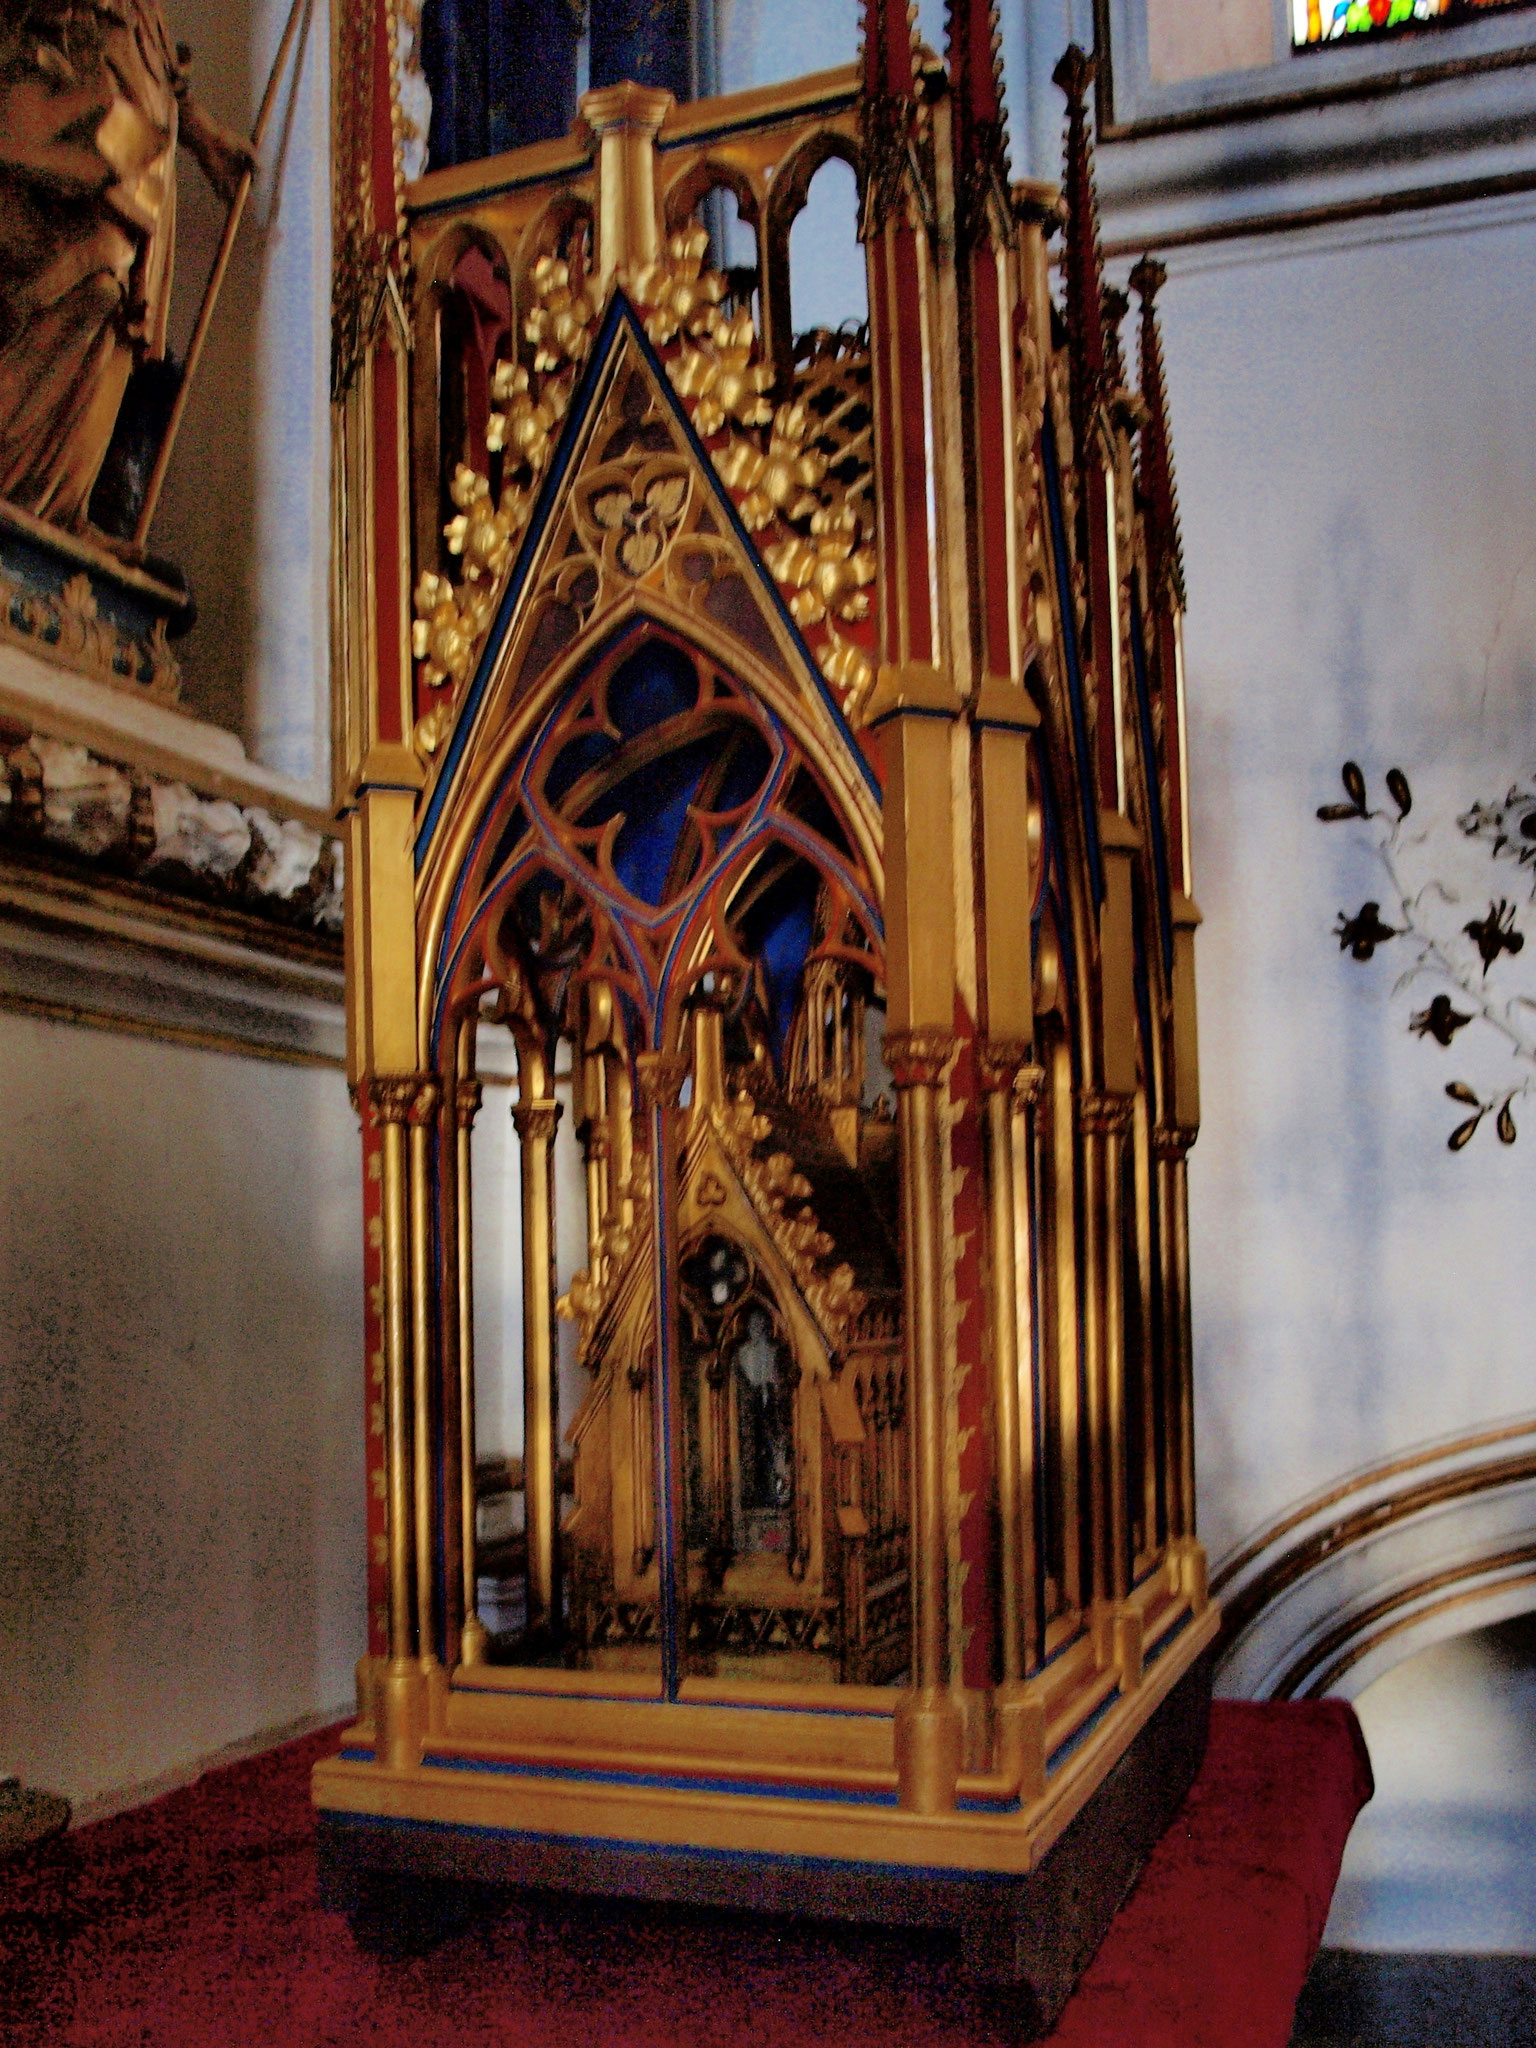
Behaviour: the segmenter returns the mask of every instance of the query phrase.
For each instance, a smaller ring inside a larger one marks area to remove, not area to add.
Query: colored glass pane
[[[1531,4],[1531,0],[1292,0],[1292,45],[1300,50],[1345,38],[1384,34],[1424,27],[1452,26]]]

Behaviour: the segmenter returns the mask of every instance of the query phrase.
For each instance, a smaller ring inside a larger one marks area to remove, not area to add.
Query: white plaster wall
[[[150,544],[187,573],[198,605],[199,621],[180,646],[187,709],[241,734],[254,758],[320,792],[328,779],[329,327],[330,257],[328,8],[316,0],[301,50],[285,66],[255,181],[195,382]],[[238,133],[250,133],[289,11],[290,0],[164,0],[170,30],[193,46],[192,89],[206,109]],[[184,355],[224,223],[224,210],[185,149],[178,173],[178,238],[171,341],[175,354]]]
[[[1325,1937],[1328,1946],[1382,1951],[1536,1953],[1536,1867],[1530,1848],[1536,1837],[1536,1623],[1526,1616],[1434,1646],[1411,1657],[1370,1686],[1355,1702],[1370,1749],[1377,1789],[1351,1834]]]
[[[1445,1051],[1407,1033],[1410,999],[1389,993],[1401,959],[1388,944],[1365,966],[1345,958],[1329,932],[1339,911],[1386,893],[1357,827],[1316,823],[1315,807],[1336,797],[1345,756],[1367,767],[1378,803],[1384,769],[1400,764],[1414,787],[1425,877],[1466,856],[1453,818],[1477,798],[1497,797],[1536,760],[1536,366],[1530,351],[1536,220],[1492,206],[1427,214],[1379,230],[1231,245],[1218,256],[1173,255],[1162,307],[1189,586],[1187,657],[1196,894],[1207,919],[1197,945],[1204,1125],[1191,1167],[1201,1518],[1214,1557],[1300,1495],[1391,1450],[1529,1408],[1536,1270],[1529,1257],[1533,1130],[1507,1149],[1486,1128],[1456,1156],[1444,1142],[1460,1113],[1441,1091],[1453,1077],[1488,1085],[1511,1068],[1478,1026]],[[1463,872],[1468,918],[1485,911],[1493,871],[1481,860]],[[1498,879],[1536,938],[1529,883],[1509,868]]]
[[[348,1702],[364,1621],[360,1147],[342,1076],[0,1014],[6,1114],[0,1121],[0,1766],[80,1802],[182,1770],[225,1745]]]

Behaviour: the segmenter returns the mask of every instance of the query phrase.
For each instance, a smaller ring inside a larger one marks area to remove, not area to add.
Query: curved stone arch
[[[1412,1450],[1348,1476],[1291,1507],[1225,1559],[1212,1577],[1226,1610],[1225,1641],[1217,1679],[1221,1691],[1241,1698],[1311,1696],[1334,1689],[1353,1696],[1418,1647],[1536,1606],[1536,1418],[1522,1418]]]
[[[1308,1661],[1307,1671],[1277,1687],[1274,1696],[1315,1698],[1331,1694],[1353,1699],[1398,1664],[1433,1645],[1536,1610],[1536,1538],[1473,1553],[1393,1589],[1338,1625],[1325,1662]]]

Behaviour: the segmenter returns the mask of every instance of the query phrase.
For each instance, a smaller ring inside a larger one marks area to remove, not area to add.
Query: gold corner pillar
[[[527,1627],[530,1637],[547,1638],[557,1630],[560,1615],[558,1537],[557,1390],[555,1369],[553,1145],[562,1106],[548,1093],[548,1069],[543,1057],[520,1052],[521,1096],[511,1113],[519,1136],[522,1234],[524,1451],[523,1456],[527,1558]]]
[[[1028,1201],[1029,1119],[1044,1082],[1044,1070],[1032,1062],[1030,1045],[1024,1040],[982,1040],[977,1045],[977,1072],[983,1096],[988,1205],[992,1338],[992,1388],[998,1557],[1000,1683],[994,1696],[999,1770],[1007,1777],[1024,1775],[1026,1754],[1039,1749],[1039,1715],[1024,1689],[1025,1674],[1038,1663],[1039,1646],[1034,1599],[1037,1565],[1034,1529],[1036,1476],[1032,1388],[1031,1246]],[[1037,1762],[1043,1778],[1043,1752]]]
[[[387,1761],[402,1768],[415,1762],[432,1710],[430,1696],[441,1671],[433,1649],[432,1404],[431,1395],[429,1146],[442,1095],[436,1076],[413,1074],[368,1078],[358,1092],[380,1128],[382,1159],[382,1235],[386,1377],[386,1472],[388,1579],[388,1659],[379,1694],[383,1717],[382,1748]]]
[[[904,1343],[909,1394],[913,1580],[911,1683],[898,1702],[894,1731],[901,1804],[924,1814],[952,1810],[962,1760],[964,1720],[952,1689],[945,1486],[945,1391],[956,1367],[943,1307],[947,1231],[944,1162],[947,1069],[954,1058],[955,956],[951,771],[952,719],[899,701],[881,729],[887,772],[885,824],[888,1027],[884,1052],[897,1089],[900,1157]]]
[[[432,1148],[443,1100],[442,1086],[435,1075],[417,1075],[408,1118],[412,1359],[412,1463],[418,1664],[430,1682],[442,1676],[435,1650],[436,1628],[433,1458],[435,1425],[432,1379],[434,1290],[432,1268]]]
[[[1039,853],[1029,797],[1029,749],[1040,717],[1021,686],[1007,678],[986,675],[973,705],[973,812],[978,836],[979,998],[984,1031],[974,1050],[982,1100],[987,1203],[999,1622],[999,1683],[993,1700],[998,1768],[1027,1789],[1044,1788],[1044,1718],[1025,1681],[1040,1655],[1035,1594],[1038,1562],[1035,1535],[1036,1454],[1033,1391],[1033,1252],[1029,1197],[1032,1110],[1046,1078],[1033,1056],[1034,1019],[1032,906]]]
[[[944,1391],[951,1371],[943,1307],[945,1217],[943,1156],[947,1070],[958,1048],[954,1035],[934,1028],[887,1032],[884,1052],[896,1086],[901,1157],[901,1229],[906,1362],[910,1412],[912,1533],[912,1663],[909,1686],[898,1702],[895,1721],[896,1758],[901,1804],[921,1814],[952,1810],[962,1759],[964,1722],[951,1687],[944,1442]]]

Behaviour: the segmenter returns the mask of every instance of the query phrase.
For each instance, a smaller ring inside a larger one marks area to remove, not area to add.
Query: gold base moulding
[[[1015,1772],[960,1777],[954,1810],[926,1815],[899,1806],[894,1733],[901,1688],[802,1688],[686,1682],[679,1701],[645,1698],[640,1680],[483,1666],[461,1668],[427,1703],[420,1763],[401,1768],[379,1760],[370,1718],[345,1732],[341,1753],[314,1770],[324,1896],[332,1906],[362,1914],[379,1886],[519,1885],[950,1930],[959,1936],[967,1976],[1028,1991],[1037,2025],[1049,2025],[1153,1844],[1172,1819],[1203,1754],[1217,1608],[1183,1612],[1135,1684],[1110,1671],[1107,1691],[1079,1667],[1072,1702],[1051,1713],[1049,1670],[1032,1681],[1052,1749],[1042,1789],[1030,1795]],[[364,1696],[387,1678],[387,1664],[364,1664]]]

